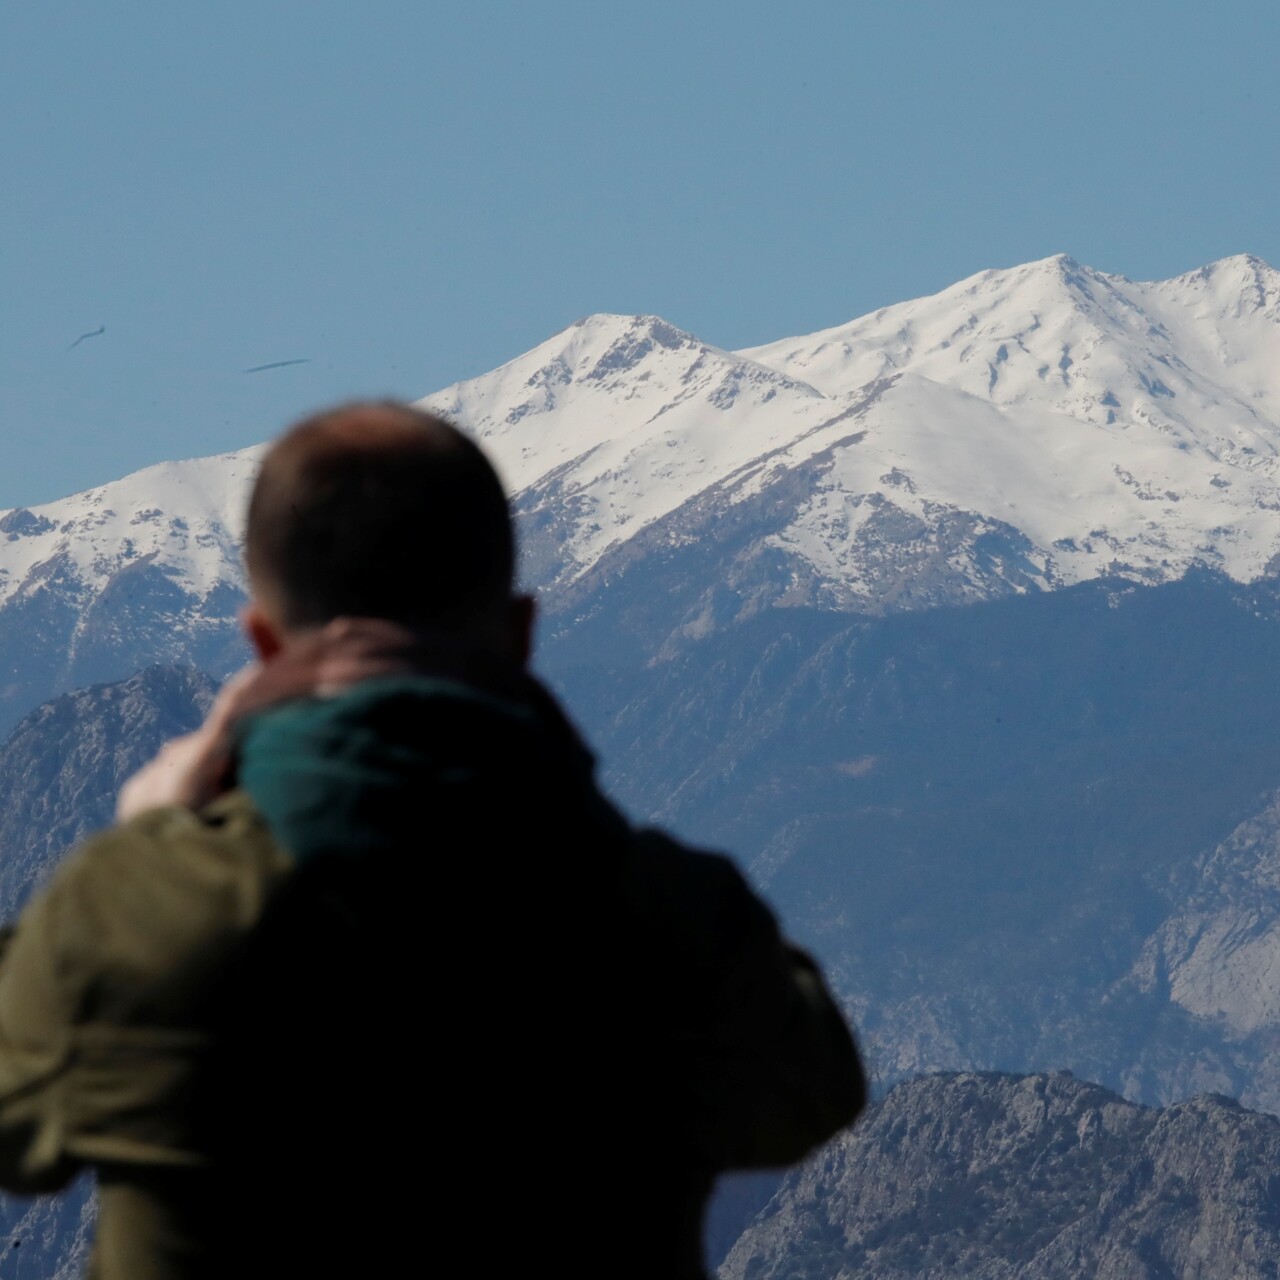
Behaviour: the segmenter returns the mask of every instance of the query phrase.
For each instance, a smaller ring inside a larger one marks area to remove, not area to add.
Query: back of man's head
[[[500,614],[512,595],[514,550],[509,508],[499,480],[480,447],[444,420],[402,404],[387,402],[350,403],[305,419],[281,436],[265,455],[250,501],[246,535],[246,562],[252,593],[284,630],[294,632],[321,626],[337,617],[375,617],[411,626],[466,631],[485,627]]]

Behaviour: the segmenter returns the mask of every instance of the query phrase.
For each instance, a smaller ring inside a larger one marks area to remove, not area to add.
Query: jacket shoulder
[[[90,1016],[121,1016],[132,1001],[153,999],[160,992],[179,1009],[185,986],[256,923],[275,887],[290,872],[294,861],[277,845],[246,795],[235,792],[196,814],[176,807],[150,810],[87,840],[55,875],[42,897],[22,916],[18,931],[47,930],[43,943],[56,951],[59,970],[70,989],[78,990]],[[161,1009],[133,1010],[155,1017]]]

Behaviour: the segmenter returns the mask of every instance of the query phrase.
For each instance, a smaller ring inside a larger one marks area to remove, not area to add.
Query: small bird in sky
[[[311,362],[306,358],[298,358],[271,362],[251,367],[241,371],[246,374],[255,373],[273,369],[281,368]]]
[[[102,335],[105,331],[105,325],[101,325],[95,330],[81,334],[67,349],[69,351],[87,339]]]

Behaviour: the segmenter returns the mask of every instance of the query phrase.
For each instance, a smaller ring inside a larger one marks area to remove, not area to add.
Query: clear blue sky
[[[41,0],[0,10],[0,429],[0,507],[40,503],[166,458],[218,452],[265,439],[296,414],[336,398],[380,393],[412,398],[497,366],[591,311],[653,312],[728,349],[835,324],[885,304],[936,290],[970,273],[1066,251],[1101,270],[1156,279],[1246,250],[1280,265],[1280,6],[1273,0],[1082,2],[1054,7],[989,0],[799,0],[795,5],[655,0],[643,4],[297,0]],[[250,375],[249,366],[293,359],[310,362]],[[68,352],[80,333],[106,328]]]

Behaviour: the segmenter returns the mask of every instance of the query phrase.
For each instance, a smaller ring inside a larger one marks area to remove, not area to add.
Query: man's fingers
[[[198,809],[215,797],[221,789],[230,760],[229,744],[224,735],[208,732],[207,728],[167,742],[153,760],[128,779],[122,787],[117,804],[117,818],[123,820],[147,809],[175,805]]]

